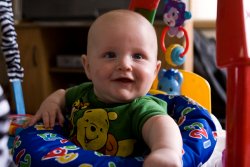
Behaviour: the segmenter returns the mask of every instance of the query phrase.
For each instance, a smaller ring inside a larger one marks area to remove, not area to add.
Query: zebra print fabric
[[[2,37],[2,41],[1,48],[5,57],[6,62],[7,66],[7,70],[9,79],[11,82],[15,80],[22,80],[23,78],[24,72],[23,74],[23,69],[20,64],[20,54],[16,40],[16,34],[14,26],[14,21],[12,7],[12,1],[10,0],[0,0],[0,18]]]
[[[7,66],[7,70],[9,79],[11,82],[15,80],[22,80],[23,78],[23,69],[20,65],[20,56],[17,43],[16,42],[16,35],[14,27],[14,22],[12,8],[12,4],[11,0],[0,0],[0,18],[2,37],[1,48],[6,61]],[[5,99],[2,87],[0,85],[0,167],[4,167],[15,166],[13,163],[12,158],[9,153],[8,144],[8,132],[10,124],[10,120],[8,118],[10,108],[7,100]]]
[[[9,150],[7,145],[8,141],[8,133],[10,122],[8,118],[9,110],[10,110],[9,105],[7,101],[4,96],[2,87],[0,85],[0,167],[5,167],[10,166],[12,160],[9,154]]]

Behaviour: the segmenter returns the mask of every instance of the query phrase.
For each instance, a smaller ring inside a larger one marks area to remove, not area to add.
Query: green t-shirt
[[[83,83],[83,84],[70,88],[66,94],[66,106],[68,110],[68,117],[70,124],[70,139],[78,145],[87,150],[95,150],[109,155],[126,156],[141,154],[137,145],[143,144],[142,133],[142,128],[146,120],[155,115],[165,115],[167,106],[166,102],[151,96],[146,96],[140,97],[130,102],[131,103],[107,104],[102,102],[97,99],[94,93],[92,83]]]

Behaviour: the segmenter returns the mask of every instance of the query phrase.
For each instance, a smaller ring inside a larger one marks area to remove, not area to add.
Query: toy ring
[[[180,55],[180,56],[182,59],[187,52],[189,47],[189,40],[187,32],[181,25],[179,28],[178,26],[178,30],[183,31],[186,41],[186,46],[184,50]],[[166,34],[169,30],[170,29],[167,25],[163,30],[161,36],[161,40],[160,38],[161,42],[161,49],[163,50],[164,54],[167,50],[165,46],[165,38]]]

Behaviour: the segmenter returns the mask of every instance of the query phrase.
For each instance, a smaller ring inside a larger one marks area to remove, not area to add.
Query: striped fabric
[[[8,133],[10,122],[8,119],[9,109],[9,105],[7,101],[4,96],[2,87],[0,85],[0,167],[6,167],[11,165],[11,158],[9,154],[8,145],[7,147],[8,137]]]
[[[2,41],[1,48],[5,57],[6,62],[7,66],[7,70],[9,79],[11,82],[15,80],[22,80],[23,78],[23,69],[20,64],[20,55],[17,42],[16,41],[16,36],[17,36],[15,31],[12,7],[12,1],[10,0],[0,0],[0,18],[2,37]]]

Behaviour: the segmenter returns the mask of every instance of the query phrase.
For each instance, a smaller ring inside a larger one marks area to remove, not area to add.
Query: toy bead
[[[180,55],[183,51],[184,49],[181,47],[175,47],[172,51],[171,58],[172,62],[175,66],[179,66],[183,64],[185,62],[186,58],[185,56],[181,57]]]
[[[186,58],[186,56],[180,56],[183,52],[184,50],[182,46],[181,48],[181,46],[177,44],[174,44],[169,46],[165,53],[165,58],[166,62],[172,66],[177,66],[181,65],[185,62]]]

